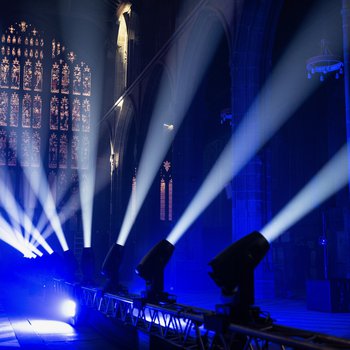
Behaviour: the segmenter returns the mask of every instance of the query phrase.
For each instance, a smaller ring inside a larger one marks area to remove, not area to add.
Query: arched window
[[[165,160],[162,165],[160,171],[160,221],[173,221],[173,187],[172,170],[172,166],[170,160]]]
[[[117,89],[116,93],[119,97],[126,87],[127,85],[127,79],[128,57],[128,30],[126,21],[126,17],[130,14],[131,9],[131,5],[127,3],[121,4],[117,15],[118,19],[119,28],[118,29],[117,43],[116,62],[116,73],[118,78],[117,81]]]
[[[40,30],[32,24],[25,21],[18,21],[5,28],[0,35],[0,166],[22,166],[34,169],[43,165],[51,169],[51,177],[59,171],[56,181],[50,184],[58,187],[50,189],[56,193],[68,187],[70,181],[77,181],[77,176],[72,176],[72,171],[76,174],[79,168],[87,170],[89,165],[91,121],[92,73],[90,66],[55,37],[49,38]],[[48,136],[48,147],[42,138]],[[46,85],[49,89],[48,94],[42,90]],[[48,110],[48,119],[44,118],[44,112]],[[49,153],[44,155],[44,150]]]

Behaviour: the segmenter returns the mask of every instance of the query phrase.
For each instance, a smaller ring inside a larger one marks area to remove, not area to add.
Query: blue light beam
[[[247,163],[256,153],[288,119],[301,104],[319,85],[319,81],[306,79],[305,75],[299,74],[298,64],[304,64],[310,43],[315,41],[319,34],[319,29],[322,23],[322,19],[329,10],[329,4],[325,4],[311,15],[308,22],[302,27],[286,51],[246,115],[238,126],[234,134],[193,199],[176,225],[166,240],[175,245],[189,227],[223,189],[227,184]],[[341,41],[339,37],[334,43],[336,48],[341,46]],[[288,79],[286,80],[285,72],[288,72]]]
[[[278,214],[278,215],[260,231],[269,242],[271,242],[295,223],[302,218],[343,187],[348,183],[348,162],[347,145],[344,145],[333,157],[307,184]]]
[[[116,244],[124,245],[162,161],[179,128],[194,95],[216,50],[222,34],[222,27],[203,11],[203,16],[198,16],[198,20],[194,25],[183,32],[168,55],[169,75],[175,77],[175,89],[172,91],[165,74],[161,83],[155,107],[153,112],[137,174],[136,201],[131,196]],[[233,1],[226,9],[228,16],[232,15],[233,7]],[[183,65],[175,62],[175,57],[183,57]],[[170,129],[163,126],[170,124],[174,127]]]

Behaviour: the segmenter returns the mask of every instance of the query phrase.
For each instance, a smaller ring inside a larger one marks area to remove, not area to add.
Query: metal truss
[[[153,304],[145,303],[143,299],[137,296],[131,297],[119,296],[107,293],[99,295],[94,288],[82,287],[82,303],[87,307],[96,309],[107,316],[119,320],[124,324],[133,326],[145,332],[159,337],[169,342],[180,346],[186,349],[207,349],[202,342],[203,310],[190,308],[190,307],[178,304],[157,305]]]
[[[283,350],[292,349],[321,350],[330,349],[350,349],[350,340],[343,339],[293,328],[273,324],[272,322],[259,322],[255,324],[243,325],[230,322],[225,316],[216,312],[185,305],[173,303],[165,304],[151,304],[139,296],[125,295],[116,295],[108,293],[102,293],[99,289],[72,284],[58,280],[53,281],[54,292],[75,297],[82,306],[99,311],[107,317],[117,320],[123,324],[135,327],[146,333],[159,337],[168,342],[178,346],[182,349],[215,350],[225,350],[240,349],[254,350],[279,349]]]

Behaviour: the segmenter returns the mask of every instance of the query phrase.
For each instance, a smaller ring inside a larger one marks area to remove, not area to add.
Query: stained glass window
[[[50,131],[48,151],[48,168],[53,169],[60,169],[63,173],[67,169],[88,168],[90,155],[91,107],[91,69],[83,60],[78,61],[77,56],[73,51],[68,51],[58,39],[52,39],[49,45],[45,47],[45,43],[41,32],[25,21],[19,21],[9,26],[0,36],[0,127],[9,127],[9,130],[0,129],[0,165],[18,166],[20,160],[22,166],[41,167],[41,141],[43,129],[49,127]],[[51,94],[48,98],[42,94],[45,85],[49,87]],[[48,125],[43,125],[45,110],[49,110]],[[46,57],[50,58],[50,66],[45,67],[48,61]]]
[[[59,202],[58,204],[57,189],[57,178],[56,171],[54,170],[50,170],[48,176],[48,181],[51,194],[56,206],[58,206]]]
[[[39,61],[37,61],[35,65],[34,78],[35,76],[34,91],[40,92],[42,91],[43,77],[43,70],[42,63]]]
[[[86,169],[88,168],[89,160],[89,137],[88,135],[84,135],[82,136],[81,149],[81,163],[80,161],[81,167],[82,169]]]
[[[11,88],[14,89],[19,89],[20,87],[20,63],[18,59],[16,58],[15,58],[12,63],[11,76]],[[18,53],[19,55],[17,56],[20,56],[20,51]]]
[[[38,131],[34,131],[32,137],[32,160],[31,165],[34,167],[39,167],[41,162],[40,157],[40,148],[41,140],[40,135]]]
[[[3,92],[1,93],[0,94],[0,126],[7,126],[8,105],[8,94],[7,92]]]
[[[69,77],[70,71],[67,63],[65,63],[62,68],[61,88],[61,93],[64,94],[69,94],[70,77],[69,79]]]
[[[37,95],[34,97],[33,106],[33,120],[32,127],[36,129],[37,129],[41,128],[42,110],[42,100],[41,96]]]
[[[31,104],[32,102],[31,97],[28,93],[24,95],[22,103],[22,127],[25,128],[30,128],[31,124]]]
[[[165,221],[165,183],[164,179],[161,179],[160,184],[160,219],[161,221]]]
[[[71,210],[74,211],[78,210],[79,206],[79,176],[77,171],[72,171],[71,179],[72,185],[72,193]]]
[[[69,111],[69,105],[67,97],[63,97],[61,100],[60,113],[60,130],[65,131],[69,130],[68,129]]]
[[[62,134],[60,137],[59,150],[59,168],[67,168],[68,152],[68,143],[67,136],[66,134]]]
[[[73,80],[73,94],[76,95],[81,95],[81,79],[82,81],[81,73],[81,69],[78,64],[74,67]]]
[[[59,106],[59,102],[57,97],[56,96],[52,96],[54,97],[51,97],[50,108],[50,129],[53,130],[58,130],[58,124]]]
[[[7,155],[7,134],[6,130],[2,129],[0,129],[0,165],[6,165]]]
[[[32,79],[33,75],[32,62],[28,59],[25,63],[24,67],[23,82],[23,89],[28,91],[32,89]]]
[[[9,125],[12,127],[18,127],[19,111],[19,97],[17,93],[15,92],[11,94],[10,112]]]
[[[51,74],[51,93],[58,93],[60,88],[59,79],[60,73],[59,69],[59,65],[55,62],[52,67]]]
[[[171,164],[169,160],[164,161],[160,170],[160,221],[167,221],[165,220],[172,221],[173,219],[173,182],[171,174]]]
[[[17,131],[12,130],[11,132],[10,130],[9,140],[8,159],[8,165],[11,166],[16,166],[17,164]]]
[[[80,112],[81,106],[81,104],[79,98],[75,97],[77,98],[74,98],[72,112],[72,131],[78,131],[80,130],[81,114],[81,110]]]
[[[9,61],[6,56],[2,60],[0,67],[0,87],[3,88],[8,88],[9,86]]]
[[[87,66],[85,66],[83,70],[82,82],[83,86],[83,90],[82,94],[85,96],[90,96],[91,94],[91,75],[90,68]]]
[[[85,132],[89,132],[90,130],[90,102],[88,99],[84,99],[82,106],[82,130]]]
[[[68,180],[66,171],[59,171],[58,173],[58,177],[57,196],[60,201],[61,201],[65,193],[65,189],[67,188],[68,184]]]
[[[52,133],[49,138],[49,168],[57,168],[58,152],[58,144],[57,135],[54,133]]]
[[[27,130],[26,130],[22,132],[21,149],[21,155],[20,159],[22,167],[26,167],[30,166],[31,161],[30,142],[30,132]]]
[[[79,137],[76,133],[72,138],[71,161],[71,168],[76,169],[78,168],[78,159],[79,141]]]
[[[169,221],[172,221],[173,219],[173,181],[174,180],[170,179],[168,185],[168,217]]]

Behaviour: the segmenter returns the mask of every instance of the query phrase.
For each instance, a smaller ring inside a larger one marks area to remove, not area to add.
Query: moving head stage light
[[[103,263],[101,270],[101,274],[106,277],[107,281],[106,285],[104,289],[105,292],[125,292],[125,288],[120,284],[119,275],[119,271],[123,256],[124,250],[124,246],[114,243],[110,249]]]
[[[170,298],[170,295],[164,291],[164,270],[166,266],[172,255],[175,248],[171,243],[164,239],[163,239],[150,250],[143,258],[136,268],[135,271],[138,275],[146,281],[146,289],[144,297],[147,302],[159,303],[160,302],[175,302],[174,298]]]
[[[261,233],[255,231],[232,244],[216,256],[209,264],[213,268],[209,274],[216,284],[221,288],[222,296],[224,299],[229,301],[225,306],[229,309],[224,312],[229,314],[231,319],[238,319],[241,321],[248,320],[251,316],[251,312],[255,310],[252,307],[254,303],[254,270],[269,250],[270,244]]]
[[[95,271],[95,258],[94,253],[91,247],[84,247],[82,252],[81,261],[81,270],[83,277],[82,283],[85,284],[89,285],[93,285],[94,283]]]

